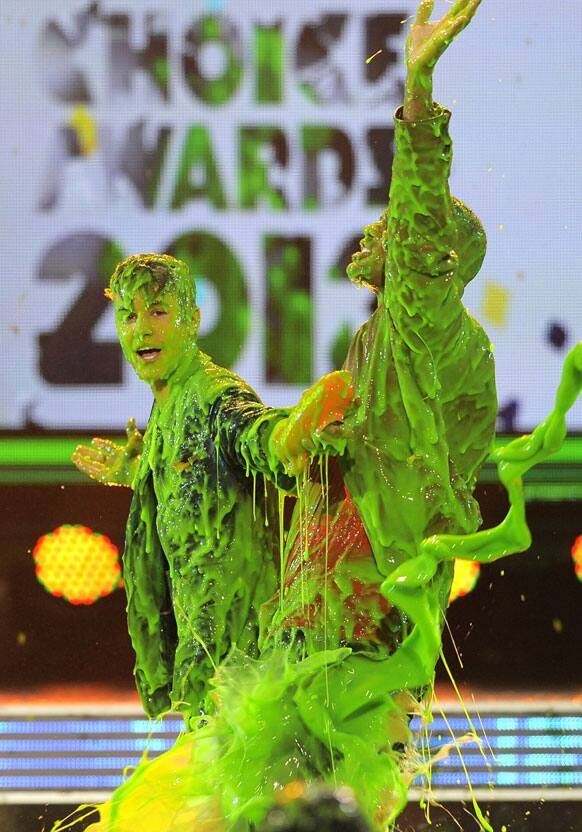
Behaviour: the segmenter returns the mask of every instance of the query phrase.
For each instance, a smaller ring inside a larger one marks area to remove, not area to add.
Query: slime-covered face
[[[197,351],[196,338],[198,326],[198,308],[192,317],[186,316],[180,306],[175,291],[156,291],[155,287],[144,285],[131,297],[115,296],[115,316],[119,338],[125,357],[143,381],[153,386],[163,386],[190,355]]]

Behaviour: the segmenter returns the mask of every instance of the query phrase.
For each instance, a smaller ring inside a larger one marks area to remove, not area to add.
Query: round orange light
[[[449,605],[458,598],[467,595],[474,589],[480,574],[481,565],[476,562],[457,559],[454,564],[454,575],[449,597]]]
[[[571,552],[572,557],[574,562],[574,566],[575,572],[579,580],[582,581],[582,536],[578,536],[575,541],[572,547]]]
[[[51,532],[40,537],[32,552],[35,561],[37,578],[47,591],[57,597],[61,597],[73,604],[92,604],[101,597],[108,595],[121,583],[121,570],[117,548],[106,536],[93,532],[90,528],[78,525],[64,525]]]

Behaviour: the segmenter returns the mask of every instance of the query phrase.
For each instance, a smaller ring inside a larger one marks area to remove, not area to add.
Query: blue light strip
[[[117,776],[60,776],[32,776],[20,777],[0,776],[0,790],[9,791],[31,790],[46,791],[71,790],[71,791],[82,790],[94,791],[99,790],[113,790],[123,783],[123,778],[121,774]]]
[[[53,771],[110,770],[118,772],[128,767],[137,766],[143,757],[137,756],[93,757],[52,757],[0,758],[0,771],[8,772],[29,771]],[[545,754],[533,755],[497,755],[495,759],[475,754],[462,754],[463,761],[467,767],[476,770],[486,768],[538,768],[547,771],[575,767],[582,768],[582,755],[549,755]],[[458,755],[455,753],[439,762],[437,768],[453,768],[462,770]]]
[[[61,733],[90,734],[133,733],[149,735],[156,734],[177,734],[184,729],[182,719],[173,718],[162,720],[67,720],[35,721],[28,720],[0,721],[0,734],[18,735],[23,734],[56,734]],[[488,732],[508,732],[531,733],[541,731],[577,732],[582,733],[582,717],[574,716],[533,716],[529,717],[486,717],[481,720],[474,719],[475,726]],[[449,721],[451,729],[456,733],[468,733],[472,729],[465,717],[451,717]],[[435,718],[428,728],[433,733],[441,732],[444,738],[449,735],[445,721],[441,718]],[[424,730],[416,717],[411,724],[412,731]]]
[[[60,733],[73,734],[103,734],[114,733],[123,734],[132,733],[149,735],[156,734],[177,734],[184,729],[184,722],[180,719],[175,718],[162,720],[111,720],[107,719],[93,720],[60,720],[40,721],[28,720],[0,721],[0,734],[14,735],[23,734],[56,734]]]
[[[558,751],[571,749],[582,750],[582,734],[562,735],[549,735],[545,734],[539,735],[489,735],[478,734],[483,748],[521,750],[528,749],[533,750],[537,749],[551,751]],[[445,736],[433,736],[429,738],[429,748],[434,749],[453,743],[450,734]],[[477,743],[476,739],[464,741],[462,748],[466,746],[473,748]],[[422,742],[426,744],[424,737]]]
[[[8,739],[0,740],[0,753],[58,753],[67,752],[77,754],[100,753],[115,753],[142,752],[146,750],[160,753],[174,746],[175,738],[141,738],[123,737],[116,739],[95,739],[91,738],[81,739]]]
[[[471,786],[523,787],[569,787],[582,786],[582,772],[476,772],[470,771]],[[444,773],[435,768],[431,778],[431,786],[460,787],[467,787],[467,781],[464,772],[454,773]],[[420,785],[426,781],[415,780],[415,785]]]
[[[138,756],[130,757],[119,757],[88,757],[84,758],[58,757],[48,757],[0,759],[0,771],[10,772],[25,771],[74,771],[109,770],[118,773],[128,767],[136,767],[143,758]]]
[[[23,791],[111,791],[124,781],[123,771],[138,765],[145,750],[151,758],[173,746],[176,738],[184,729],[182,718],[174,716],[156,721],[118,717],[108,718],[63,718],[56,717],[0,719],[0,792]],[[582,787],[582,715],[566,713],[512,715],[508,711],[475,717],[474,724],[479,732],[483,754],[479,753],[475,740],[461,743],[459,750],[473,785],[510,789]],[[449,755],[433,767],[431,782],[433,788],[467,789],[466,777],[445,720],[438,716],[426,730],[417,718],[411,723],[420,741],[433,751],[447,745],[453,746]],[[471,727],[466,717],[456,713],[448,720],[457,738],[470,735]]]
[[[475,728],[487,731],[502,732],[526,732],[526,733],[555,731],[566,732],[582,732],[582,716],[562,715],[564,716],[527,716],[523,717],[491,716],[480,719],[476,716],[471,717]],[[472,729],[467,718],[463,717],[450,717],[448,721],[452,730],[456,732],[468,732]],[[435,717],[428,727],[431,732],[441,732],[445,735],[449,735],[447,724],[442,717]],[[411,723],[412,730],[416,732],[424,730],[419,718],[415,717]]]
[[[494,759],[484,748],[485,755],[462,752],[462,759],[467,767],[482,768],[488,765],[497,768],[542,768],[546,770],[555,768],[560,769],[568,767],[582,767],[582,754],[563,754],[559,753],[553,754],[542,753],[538,754],[497,754]],[[450,756],[439,762],[439,767],[461,767],[458,754],[454,751]]]

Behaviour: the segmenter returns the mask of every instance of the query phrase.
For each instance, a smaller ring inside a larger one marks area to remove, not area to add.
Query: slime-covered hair
[[[458,262],[456,277],[460,285],[461,294],[468,283],[478,274],[486,254],[486,235],[480,220],[471,209],[455,197],[450,198],[458,233],[458,243],[456,247]],[[364,285],[376,294],[382,291],[384,287],[386,254],[391,243],[386,230],[388,207],[382,213],[378,221],[366,227],[365,231],[369,237],[367,246],[365,237],[360,244],[362,253],[367,248],[367,258],[359,261],[357,253],[348,266],[347,275],[355,283]]]
[[[196,285],[186,262],[165,254],[148,253],[131,255],[118,263],[110,279],[109,287],[104,292],[109,299],[122,298],[132,299],[140,288],[147,287],[154,295],[163,294],[169,291],[175,292],[182,313],[193,312],[196,308]]]

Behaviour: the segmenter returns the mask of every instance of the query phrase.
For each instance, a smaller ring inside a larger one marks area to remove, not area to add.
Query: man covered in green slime
[[[256,495],[258,475],[291,488],[293,484],[268,442],[275,426],[291,439],[279,441],[280,452],[292,453],[291,440],[296,442],[297,430],[288,428],[300,424],[302,451],[313,449],[327,423],[340,419],[350,400],[351,390],[346,372],[330,374],[305,393],[299,405],[289,412],[266,408],[240,377],[215,365],[197,346],[199,312],[195,298],[195,288],[186,264],[167,255],[131,255],[116,266],[108,292],[115,305],[115,319],[124,355],[142,380],[152,386],[154,404],[143,439],[132,419],[128,425],[128,443],[123,447],[101,439],[77,448],[72,460],[84,472],[104,483],[133,486],[134,494],[127,526],[124,566],[129,631],[136,654],[135,680],[146,712],[153,717],[175,707],[194,719],[212,709],[207,682],[233,645],[253,656],[257,653],[257,608],[275,590],[274,565],[277,523],[267,519],[272,507],[263,505],[263,480]]]
[[[75,453],[76,465],[99,480],[134,485],[124,558],[130,632],[137,655],[136,676],[146,711],[154,716],[172,705],[191,715],[211,710],[207,684],[214,670],[219,713],[213,722],[177,747],[177,755],[213,731],[220,750],[211,754],[219,807],[203,829],[245,829],[266,815],[275,783],[318,778],[352,785],[368,816],[381,829],[396,816],[405,802],[402,749],[408,741],[408,716],[432,682],[455,556],[479,559],[479,509],[472,496],[478,469],[490,449],[497,407],[490,340],[461,304],[464,287],[477,274],[485,253],[485,235],[477,218],[447,190],[452,155],[447,112],[432,101],[432,74],[439,57],[473,18],[481,0],[457,0],[441,21],[430,23],[434,0],[422,0],[407,42],[405,103],[396,115],[396,145],[389,205],[378,223],[368,228],[348,275],[378,293],[378,309],[354,337],[343,371],[320,380],[291,411],[265,408],[242,380],[215,365],[196,347],[198,312],[184,264],[166,256],[138,255],[120,263],[109,286],[125,356],[152,389],[156,400],[143,442],[132,424],[124,449],[99,440]],[[280,541],[255,513],[255,474],[261,474],[297,498],[291,525]],[[203,794],[204,768],[189,755],[190,775],[175,792],[172,813],[188,793]],[[481,558],[487,560],[528,545],[519,529],[511,539],[494,530],[494,544]],[[168,760],[154,761],[142,781],[157,786],[168,800]],[[116,832],[132,828],[136,814],[122,809],[118,821],[98,827]],[[260,665],[236,657],[235,644],[247,657],[257,655],[257,616],[261,604]],[[276,593],[272,557],[278,543],[281,551],[281,585]],[[156,831],[182,828],[175,819],[149,828]],[[346,419],[339,438],[331,426]],[[327,460],[329,453],[340,452],[339,465]],[[309,467],[310,458],[320,455],[325,463]],[[129,803],[120,793],[116,811]]]

